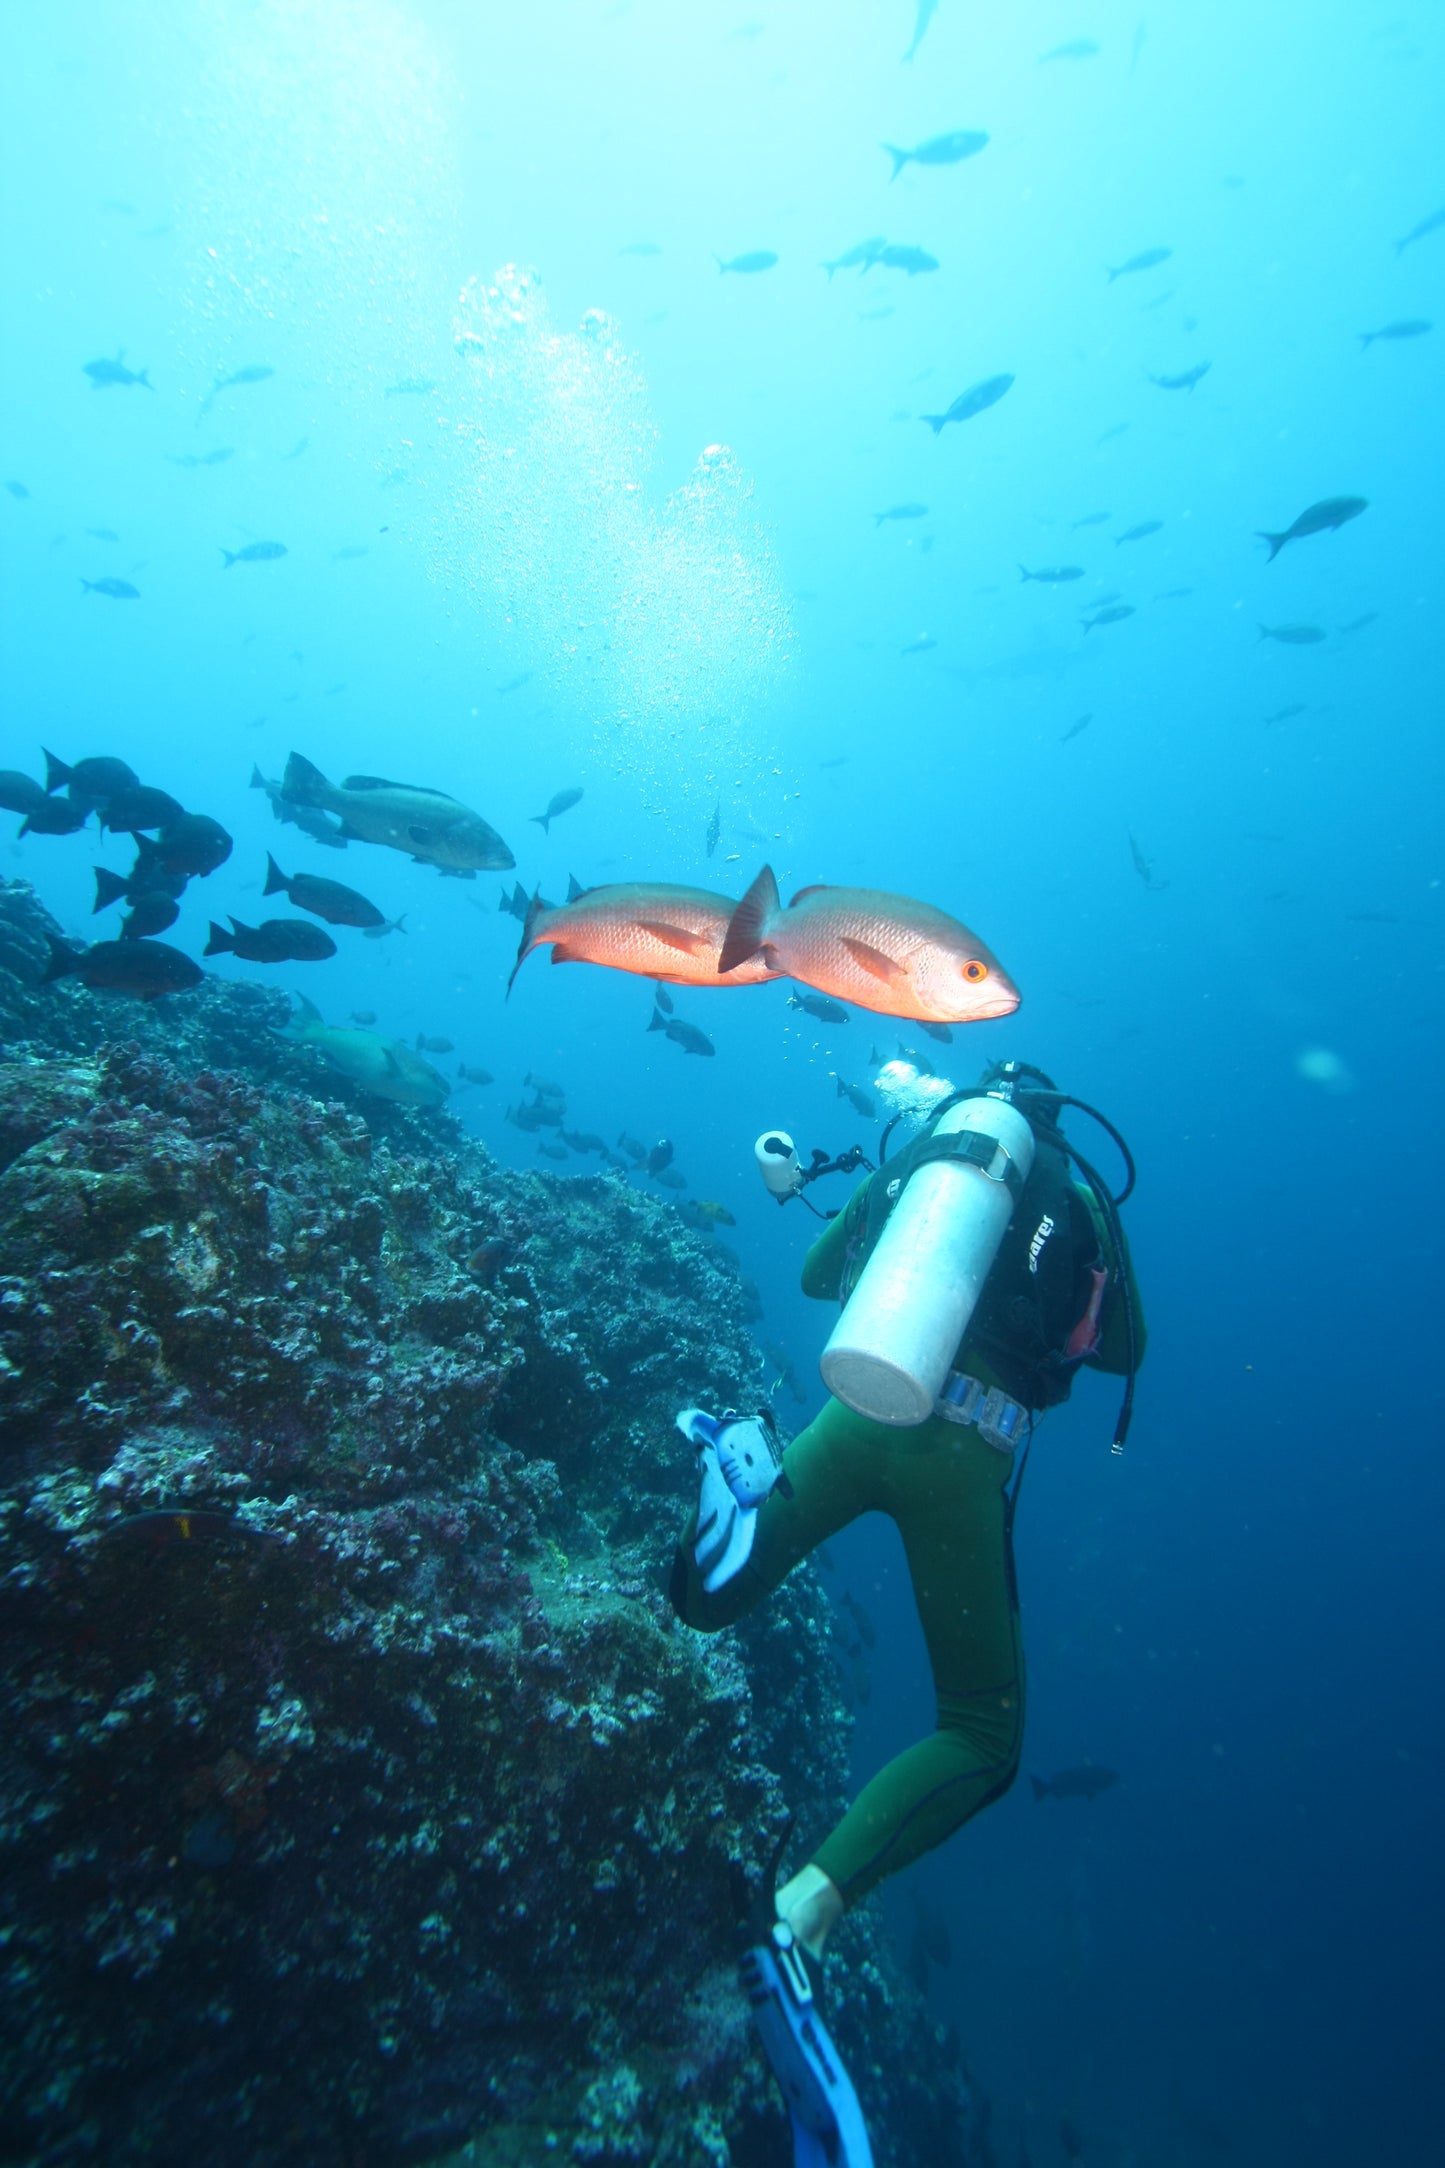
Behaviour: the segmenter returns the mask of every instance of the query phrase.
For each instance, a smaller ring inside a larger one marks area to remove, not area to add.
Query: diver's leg
[[[843,1820],[814,1855],[814,1863],[851,1907],[880,1881],[930,1850],[1008,1787],[1016,1771],[1022,1740],[1024,1679],[1011,1546],[1008,1482],[1012,1458],[984,1442],[975,1430],[933,1419],[917,1430],[894,1434],[882,1503],[900,1527],[934,1678],[938,1711],[936,1732],[896,1757],[864,1789]]]
[[[738,1573],[709,1594],[703,1587],[693,1548],[697,1531],[697,1514],[694,1510],[681,1538],[668,1590],[675,1610],[684,1624],[704,1632],[718,1631],[752,1610],[783,1581],[804,1556],[860,1514],[877,1506],[878,1463],[874,1434],[878,1429],[830,1399],[816,1418],[787,1447],[782,1465],[792,1494],[785,1497],[781,1484],[773,1488],[760,1508],[750,1556]]]

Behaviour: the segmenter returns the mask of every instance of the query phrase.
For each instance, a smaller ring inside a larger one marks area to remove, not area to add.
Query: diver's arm
[[[852,1203],[868,1188],[866,1179],[849,1201],[849,1206],[835,1216],[809,1249],[802,1268],[801,1283],[803,1293],[810,1298],[831,1301],[838,1301],[848,1246],[846,1222],[851,1216]]]

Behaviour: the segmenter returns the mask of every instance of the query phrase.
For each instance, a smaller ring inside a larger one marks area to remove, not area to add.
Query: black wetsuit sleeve
[[[849,1243],[845,1223],[849,1215],[846,1210],[837,1214],[810,1248],[804,1261],[801,1278],[802,1291],[807,1297],[829,1301],[838,1301]],[[866,1180],[853,1195],[858,1198],[868,1188]]]

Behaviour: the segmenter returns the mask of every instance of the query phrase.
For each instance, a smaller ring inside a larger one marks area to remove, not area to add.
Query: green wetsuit
[[[863,1418],[832,1399],[787,1448],[784,1464],[793,1496],[774,1489],[760,1510],[747,1566],[712,1595],[705,1594],[692,1552],[696,1513],[683,1536],[673,1587],[679,1616],[698,1631],[718,1631],[752,1610],[818,1545],[867,1511],[888,1513],[900,1530],[935,1685],[938,1724],[931,1736],[905,1749],[867,1784],[842,1821],[811,1856],[851,1907],[886,1877],[919,1858],[1008,1788],[1018,1769],[1024,1717],[1024,1670],[1012,1552],[1012,1455],[988,1445],[975,1430],[934,1417],[914,1428],[897,1429]],[[837,1300],[847,1242],[841,1213],[813,1245],[803,1266],[802,1287],[809,1296]],[[1108,1316],[1095,1367],[1123,1369],[1119,1319]],[[983,1365],[969,1357],[969,1367],[990,1382]]]

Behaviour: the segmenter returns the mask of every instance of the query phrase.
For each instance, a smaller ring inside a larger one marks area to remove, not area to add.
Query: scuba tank
[[[972,1096],[943,1113],[916,1169],[905,1182],[820,1360],[821,1374],[830,1392],[854,1412],[886,1425],[909,1428],[930,1418],[1033,1163],[1036,1142],[1027,1118],[1002,1096]]]

